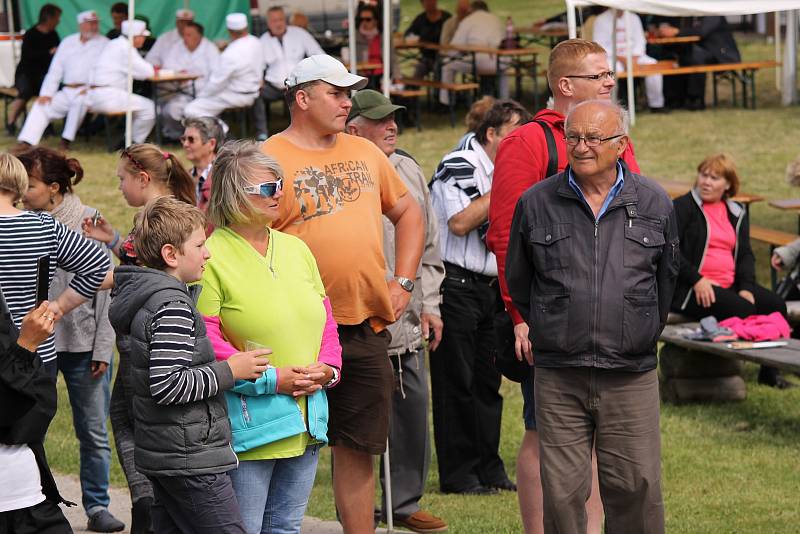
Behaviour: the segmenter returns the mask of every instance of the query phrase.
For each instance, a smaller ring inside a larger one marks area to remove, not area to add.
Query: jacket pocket
[[[623,312],[623,324],[622,355],[634,355],[655,351],[655,346],[659,332],[660,320],[657,297],[653,295],[645,295],[632,294],[624,295]]]
[[[545,352],[570,352],[572,345],[568,332],[569,328],[569,308],[570,298],[568,294],[547,295],[549,294],[535,296],[533,301],[531,332],[531,340],[534,352],[538,351]]]
[[[560,223],[541,227],[533,227],[530,231],[530,240],[535,266],[544,271],[563,269],[569,268],[571,252],[571,223]]]
[[[625,239],[623,249],[623,264],[625,268],[631,268],[654,273],[656,270],[656,265],[664,248],[665,240],[663,233],[660,229],[640,224],[631,226],[626,225],[624,231]]]

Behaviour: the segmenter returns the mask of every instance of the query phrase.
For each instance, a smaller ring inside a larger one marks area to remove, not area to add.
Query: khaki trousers
[[[582,367],[570,368],[549,368],[537,367],[535,377],[536,418],[540,442],[541,476],[544,495],[544,527],[547,534],[585,534],[587,526],[585,504],[590,495],[592,478],[591,445],[596,444],[600,490],[605,513],[605,534],[662,534],[664,530],[664,510],[660,484],[660,445],[658,380],[655,370],[639,373]]]

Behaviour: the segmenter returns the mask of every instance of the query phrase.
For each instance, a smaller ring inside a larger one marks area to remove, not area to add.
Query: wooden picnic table
[[[163,91],[163,96],[179,94],[185,94],[192,97],[192,99],[196,98],[196,94],[195,81],[201,77],[195,74],[185,72],[163,73],[159,71],[155,76],[146,79],[154,84],[153,89],[153,98],[156,117],[155,131],[156,144],[160,145],[162,141],[161,134],[161,111],[159,103],[159,96]],[[185,86],[187,81],[190,89],[187,93]],[[171,85],[164,85],[162,84],[173,84]]]
[[[794,339],[780,340],[789,342],[785,347],[758,349],[732,349],[727,347],[725,343],[717,343],[691,340],[684,338],[680,331],[688,329],[695,329],[699,327],[699,323],[683,323],[674,325],[667,325],[661,335],[660,340],[691,350],[709,353],[728,358],[744,360],[763,365],[772,366],[790,372],[800,372],[800,340]]]
[[[651,37],[647,36],[647,44],[661,45],[688,44],[698,42],[702,39],[698,36],[685,36],[663,37]]]
[[[438,52],[438,60],[440,64],[445,61],[459,59],[466,55],[471,55],[473,79],[477,81],[478,77],[476,54],[487,54],[496,57],[496,63],[495,96],[499,94],[499,73],[508,68],[513,68],[515,75],[515,95],[517,100],[521,100],[521,80],[523,70],[529,68],[533,80],[534,90],[534,108],[538,110],[538,81],[537,77],[538,55],[546,50],[538,46],[519,48],[503,48],[466,45],[441,44],[422,41],[415,41],[397,40],[394,45],[396,50],[433,50]]]
[[[655,181],[665,189],[672,199],[682,196],[691,190],[694,185],[693,183],[667,179],[656,179]],[[743,204],[748,211],[751,203],[764,201],[766,199],[760,195],[740,191],[730,199]]]
[[[562,26],[558,25],[554,26],[547,24],[542,25],[537,25],[519,28],[516,30],[519,35],[524,36],[523,39],[526,43],[538,43],[541,41],[547,40],[550,48],[552,48],[560,41],[568,38],[569,34],[566,25]]]
[[[770,206],[781,210],[790,211],[794,211],[798,212],[798,233],[800,233],[800,198],[793,199],[786,199],[772,200],[768,202]]]

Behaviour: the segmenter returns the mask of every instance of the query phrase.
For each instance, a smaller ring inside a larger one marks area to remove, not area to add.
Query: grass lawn
[[[800,519],[798,496],[800,481],[800,390],[777,391],[755,384],[756,366],[746,365],[748,397],[743,403],[722,405],[662,406],[662,435],[663,485],[668,533],[797,532]],[[783,179],[785,165],[800,153],[795,142],[800,109],[780,107],[772,70],[758,74],[758,111],[735,109],[727,102],[727,88],[721,89],[722,107],[701,112],[674,112],[667,115],[640,114],[632,133],[638,160],[646,175],[692,182],[697,163],[706,155],[720,150],[732,153],[740,169],[743,190],[774,198],[798,196]],[[492,497],[463,497],[439,495],[435,455],[422,507],[447,519],[454,533],[508,533],[521,531],[515,494],[506,493]],[[129,228],[133,211],[125,205],[117,189],[116,156],[107,154],[99,137],[88,143],[79,139],[72,154],[81,160],[87,176],[77,189],[85,203],[99,208],[121,231]],[[398,144],[416,157],[427,175],[431,175],[440,157],[452,147],[463,131],[460,127],[451,130],[446,117],[425,114],[421,134],[408,128]],[[59,472],[78,473],[78,448],[72,432],[71,415],[65,389],[60,387],[60,409],[48,433],[47,447],[52,467]],[[521,398],[516,384],[503,383],[505,400],[501,453],[514,479],[516,454],[521,436]],[[562,4],[552,0],[522,3],[507,0],[492,3],[492,9],[503,17],[513,11],[516,26],[559,11]],[[308,513],[321,518],[333,519],[329,455],[326,449],[322,455]],[[751,209],[752,223],[796,232],[797,218],[759,203]],[[745,59],[771,59],[773,49],[759,40],[740,40]],[[761,283],[768,284],[768,250],[755,246]],[[419,9],[417,0],[403,0],[403,29]],[[113,485],[126,485],[116,458],[111,469]],[[15,141],[0,133],[0,151]],[[51,137],[44,143],[54,147],[58,140]],[[451,10],[451,1],[443,5]]]

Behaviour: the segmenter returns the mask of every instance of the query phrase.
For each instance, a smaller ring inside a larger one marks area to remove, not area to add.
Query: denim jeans
[[[65,380],[72,409],[75,432],[80,445],[80,479],[82,491],[82,504],[88,516],[96,512],[109,506],[110,499],[108,492],[111,454],[106,423],[108,416],[110,398],[109,387],[112,368],[110,364],[104,375],[96,379],[91,376],[92,352],[78,353],[58,352],[57,365]]]
[[[308,502],[308,498],[314,482],[318,458],[319,445],[309,445],[303,455],[295,457],[270,460],[258,460],[240,461],[238,469],[229,472],[245,526],[247,534],[279,534],[300,533],[303,516]]]

